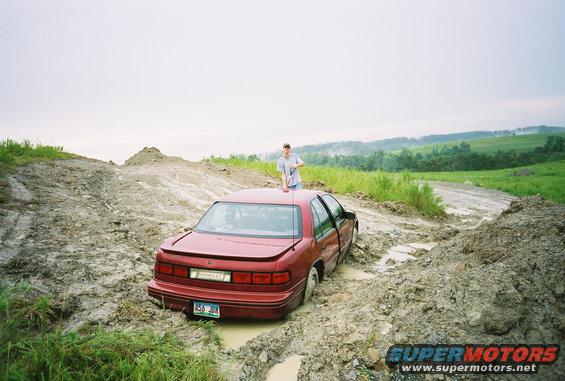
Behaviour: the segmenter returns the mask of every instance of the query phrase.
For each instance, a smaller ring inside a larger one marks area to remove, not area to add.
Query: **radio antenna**
[[[290,191],[292,195],[291,197],[292,199],[291,211],[292,227],[292,245],[291,247],[293,251],[295,250],[294,246],[295,240],[295,215],[296,209],[294,203],[294,195],[295,189],[291,189]],[[286,181],[286,188],[285,192],[289,192],[289,185],[288,185],[291,178],[290,165],[291,164],[284,164],[284,173]],[[286,170],[288,167],[288,176]]]
[[[294,193],[296,190],[297,189],[293,189],[292,191],[291,189],[292,197],[292,216],[291,214],[292,222],[292,248],[293,252],[295,250],[294,246],[295,238],[295,217],[296,209],[294,203]]]

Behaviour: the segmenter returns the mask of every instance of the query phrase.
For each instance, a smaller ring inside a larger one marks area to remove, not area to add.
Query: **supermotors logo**
[[[479,344],[443,345],[413,344],[415,345],[394,345],[389,348],[386,358],[387,364],[391,367],[398,366],[398,370],[403,373],[441,373],[445,374],[468,373],[520,373],[533,374],[538,372],[540,365],[550,365],[557,361],[560,348],[558,344],[549,345],[545,344],[509,344],[485,345]]]

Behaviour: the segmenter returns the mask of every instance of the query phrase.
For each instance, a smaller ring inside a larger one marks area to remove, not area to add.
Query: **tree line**
[[[484,170],[508,168],[564,159],[565,155],[564,149],[565,141],[564,137],[551,135],[547,137],[544,145],[529,151],[519,152],[514,150],[498,151],[494,154],[473,152],[469,144],[465,142],[451,146],[444,146],[440,149],[434,148],[430,153],[414,153],[405,147],[398,153],[389,153],[382,150],[376,150],[367,155],[332,155],[315,153],[309,154],[300,154],[301,158],[309,165],[342,167],[367,171],[383,170],[390,172],[408,171],[415,172],[471,171],[476,170]],[[255,154],[251,155],[231,154],[230,159],[249,161],[258,161],[261,159]]]
[[[345,167],[368,171],[381,170],[393,172],[402,171],[427,172],[484,170],[516,167],[561,159],[565,158],[564,148],[565,140],[562,136],[551,136],[547,137],[545,144],[530,151],[520,152],[513,150],[501,151],[491,154],[473,152],[469,144],[465,142],[451,146],[444,146],[440,149],[435,148],[429,153],[415,153],[404,147],[399,153],[388,153],[382,150],[377,150],[368,155],[337,155],[333,156],[322,154],[304,154],[302,159],[312,165]]]

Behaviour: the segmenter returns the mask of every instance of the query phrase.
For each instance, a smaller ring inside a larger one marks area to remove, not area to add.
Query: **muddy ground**
[[[217,353],[229,379],[244,380],[282,379],[296,377],[301,380],[397,379],[403,377],[387,368],[382,360],[389,345],[402,342],[451,343],[484,342],[561,343],[565,332],[565,321],[563,317],[565,207],[536,198],[515,199],[507,194],[462,184],[433,183],[434,191],[447,203],[447,218],[425,218],[409,207],[395,203],[377,203],[357,194],[337,196],[346,208],[357,212],[360,222],[360,238],[346,262],[319,286],[312,302],[298,309],[282,321],[271,323],[243,322],[220,322],[217,331],[226,341],[220,346],[206,327],[187,320],[183,314],[162,309],[147,295],[145,285],[151,276],[155,250],[163,239],[193,226],[214,200],[227,193],[251,187],[277,187],[277,180],[265,174],[203,162],[196,163],[164,156],[155,149],[145,149],[120,166],[86,158],[36,163],[20,167],[6,177],[12,194],[0,209],[0,280],[11,283],[25,280],[36,290],[64,302],[64,316],[67,330],[80,330],[96,325],[120,329],[148,327],[156,331],[173,330],[185,340],[188,350],[211,350]],[[563,379],[562,361],[543,370],[545,379]]]

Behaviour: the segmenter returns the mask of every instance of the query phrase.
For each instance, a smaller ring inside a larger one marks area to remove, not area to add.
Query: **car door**
[[[338,230],[340,241],[340,255],[347,249],[353,233],[353,220],[347,220],[344,215],[344,209],[341,205],[332,195],[328,194],[321,195],[322,200],[327,207],[333,219]]]
[[[314,225],[314,237],[318,245],[325,264],[325,273],[331,272],[337,263],[337,261],[340,251],[338,232],[334,227],[331,217],[319,198],[315,197],[310,204]]]

